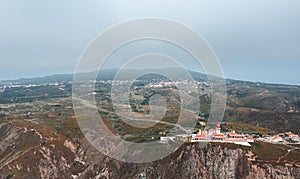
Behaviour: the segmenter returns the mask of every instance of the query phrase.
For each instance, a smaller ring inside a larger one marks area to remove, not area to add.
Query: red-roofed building
[[[276,135],[271,138],[271,142],[283,142],[283,138],[278,135]]]
[[[293,138],[298,138],[299,136],[295,134],[294,134],[291,132],[286,132],[285,135],[286,137]]]
[[[298,141],[299,142],[300,141],[300,137],[298,135],[294,134],[291,132],[286,132],[285,134],[285,138],[289,140]]]
[[[245,139],[247,139],[247,142],[253,143],[254,141],[253,137],[249,136]]]
[[[227,133],[228,137],[228,138],[239,139],[244,139],[245,135],[243,134],[236,134],[234,130],[233,132],[229,132]]]
[[[206,141],[207,140],[207,136],[206,131],[200,130],[199,131],[197,134],[193,134],[192,137],[191,142],[193,142]]]
[[[217,134],[214,134],[213,136],[213,140],[221,140],[221,141],[225,140],[225,135],[221,133]]]
[[[159,132],[159,135],[166,135],[166,133],[164,132]]]

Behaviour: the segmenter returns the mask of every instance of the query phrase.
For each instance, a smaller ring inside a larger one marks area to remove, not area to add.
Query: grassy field
[[[223,122],[221,126],[223,130],[227,131],[234,130],[239,132],[253,134],[251,133],[263,134],[261,135],[269,134],[273,134],[277,132],[272,130],[271,130],[261,127],[245,123],[241,122]]]
[[[213,145],[220,145],[227,148],[232,149],[240,148],[244,150],[245,151],[252,151],[253,154],[257,157],[256,159],[256,163],[269,163],[273,165],[285,165],[286,163],[299,165],[300,163],[300,149],[295,149],[294,147],[284,146],[286,145],[273,144],[261,142],[254,142],[256,143],[251,143],[251,147],[242,146],[234,144],[228,143],[213,143]]]

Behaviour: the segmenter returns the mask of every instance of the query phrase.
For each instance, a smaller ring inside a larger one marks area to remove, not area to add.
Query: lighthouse
[[[221,130],[220,123],[217,123],[216,128],[216,133],[219,134],[221,133]]]

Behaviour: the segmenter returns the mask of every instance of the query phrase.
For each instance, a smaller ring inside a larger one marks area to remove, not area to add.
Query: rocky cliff
[[[212,178],[210,179],[219,178],[260,178],[300,178],[300,168],[293,166],[272,165],[267,163],[257,163],[249,161],[250,160],[248,152],[238,148],[234,149],[230,149],[216,145],[208,145],[207,147],[203,148],[197,144],[186,144],[180,148],[173,154],[161,160],[146,164],[131,164],[119,162],[105,158],[96,158],[96,152],[91,152],[89,148],[86,152],[94,154],[89,160],[92,158],[98,162],[94,163],[90,163],[89,167],[81,174],[79,178],[91,178],[95,177],[100,178],[167,178],[176,178],[180,179],[187,178]]]
[[[0,178],[94,178],[135,178],[139,179],[148,178],[173,178],[177,179],[192,178],[274,178],[300,178],[300,169],[298,165],[284,165],[280,164],[276,165],[271,163],[255,160],[251,151],[244,150],[236,146],[235,148],[223,146],[215,144],[210,144],[204,148],[200,147],[199,144],[186,144],[182,146],[175,152],[171,155],[161,160],[145,164],[133,164],[125,163],[113,160],[100,154],[83,139],[79,140],[75,139],[69,139],[61,135],[55,133],[45,126],[36,126],[18,125],[6,123],[0,124]]]

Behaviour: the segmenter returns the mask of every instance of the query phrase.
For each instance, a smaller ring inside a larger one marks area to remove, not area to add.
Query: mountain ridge
[[[0,85],[11,83],[25,84],[36,83],[52,82],[69,81],[73,80],[74,74],[75,73],[60,73],[56,74],[41,76],[25,78],[21,78],[8,80],[0,80]],[[247,83],[266,84],[271,85],[290,86],[300,86],[300,84],[291,84],[277,83],[258,81],[251,81],[238,79],[228,78],[224,77],[227,82],[233,81],[243,83]],[[104,79],[107,80],[112,80],[114,76],[118,71],[118,69],[114,68],[110,68],[112,69],[104,69],[98,74],[98,78],[102,75],[104,74]],[[187,70],[193,78],[199,78],[208,80],[207,79],[207,75],[201,72],[187,69],[189,70]],[[151,70],[155,71],[162,70],[170,70],[175,71],[178,69],[174,68],[163,68],[161,69],[126,69],[126,71],[136,71]],[[93,73],[98,73],[96,72],[85,72],[87,73],[82,73],[83,75],[87,75]]]

